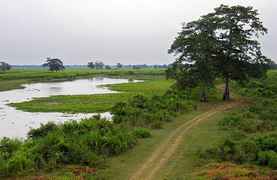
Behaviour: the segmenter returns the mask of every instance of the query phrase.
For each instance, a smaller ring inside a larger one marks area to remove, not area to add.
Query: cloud
[[[0,40],[0,58],[6,60],[10,63],[15,64],[41,64],[44,58],[49,56],[62,58],[66,64],[86,64],[90,59],[101,60],[108,64],[112,64],[119,62],[126,64],[135,63],[160,64],[172,62],[175,58],[167,54],[167,50],[180,28],[182,22],[196,19],[200,16],[211,11],[215,7],[222,3],[250,5],[260,10],[262,18],[269,30],[269,34],[263,39],[265,54],[273,58],[277,57],[274,45],[276,38],[277,28],[276,26],[274,12],[277,6],[276,1],[272,0],[212,0],[208,1],[200,0],[195,0],[191,1],[185,0],[88,0],[82,0],[78,1],[74,0],[10,0],[8,1],[0,1],[0,19],[1,25]]]

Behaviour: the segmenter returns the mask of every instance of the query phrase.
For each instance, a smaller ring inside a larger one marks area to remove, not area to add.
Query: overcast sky
[[[161,64],[173,62],[174,57],[167,54],[167,50],[174,39],[177,33],[181,28],[181,23],[197,19],[198,17],[211,11],[221,4],[237,5],[238,4],[253,6],[259,10],[263,21],[269,32],[262,40],[265,54],[270,58],[277,59],[277,25],[276,21],[277,0],[0,0],[0,61],[3,60],[11,64],[41,64],[46,57],[56,57],[60,58],[67,64],[85,64],[90,60],[101,60],[108,64],[114,64],[118,62],[125,64]]]

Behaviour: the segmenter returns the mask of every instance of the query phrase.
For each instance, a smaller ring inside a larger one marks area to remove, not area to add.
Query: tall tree
[[[46,60],[46,63],[43,64],[44,67],[49,67],[49,70],[52,71],[60,71],[65,69],[65,68],[62,61],[60,59],[56,58],[49,58],[49,56]]]
[[[212,86],[215,78],[213,60],[215,53],[216,42],[213,35],[213,20],[207,17],[205,18],[200,18],[199,20],[184,24],[182,30],[169,49],[169,53],[174,53],[174,55],[178,56],[176,61],[172,67],[175,68],[176,73],[174,74],[170,69],[166,72],[174,75],[176,80],[179,87],[191,87],[200,86],[202,90],[201,95],[201,101],[207,101],[207,89]]]
[[[221,5],[220,7],[216,8],[214,12],[209,14],[205,18],[213,18],[216,25],[214,30],[217,41],[217,55],[215,59],[216,68],[218,73],[224,78],[225,83],[225,87],[223,96],[223,100],[230,100],[230,91],[229,84],[230,80],[243,81],[247,80],[251,77],[260,77],[264,75],[266,68],[266,64],[270,61],[266,57],[262,55],[260,43],[258,42],[258,38],[266,33],[267,33],[267,29],[263,25],[263,24],[258,16],[259,15],[257,10],[253,9],[253,7],[233,6],[230,7],[225,5]]]

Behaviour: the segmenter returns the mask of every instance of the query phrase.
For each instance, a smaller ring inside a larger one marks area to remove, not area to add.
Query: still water
[[[83,79],[71,81],[61,82],[42,83],[26,84],[24,85],[24,89],[19,89],[1,92],[0,93],[0,138],[5,137],[11,137],[22,138],[26,137],[28,131],[32,128],[36,128],[40,126],[40,124],[44,124],[50,121],[58,123],[62,123],[68,120],[77,120],[93,116],[93,114],[77,114],[55,113],[38,113],[24,112],[16,109],[6,104],[33,100],[33,98],[54,96],[55,95],[76,95],[93,94],[116,93],[101,85],[128,83],[128,79],[121,79],[101,78],[97,78],[87,79]],[[103,117],[110,118],[111,115],[108,113],[104,113],[100,115]]]

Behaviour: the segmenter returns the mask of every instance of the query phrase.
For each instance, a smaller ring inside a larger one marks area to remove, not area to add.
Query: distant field
[[[135,69],[127,68],[117,69],[105,70],[107,69],[100,70],[85,68],[67,68],[66,70],[58,72],[51,72],[46,69],[42,68],[25,68],[27,69],[20,68],[16,68],[6,72],[0,72],[0,91],[4,91],[18,88],[22,88],[22,84],[27,83],[43,81],[64,80],[68,80],[85,77],[100,76],[98,75],[105,76],[127,76],[131,78],[134,77],[138,77],[147,78],[147,76],[163,76],[166,69],[158,68],[147,68]]]
[[[139,94],[141,94],[149,97],[155,95],[161,95],[173,84],[173,80],[158,79],[154,80],[145,80],[145,82],[110,85],[108,87],[113,90],[121,92],[116,94],[108,94],[86,95],[62,96],[54,96],[46,98],[38,98],[32,101],[20,103],[12,104],[14,106],[18,109],[26,111],[35,112],[61,112],[80,113],[84,112],[88,113],[95,112],[102,112],[109,111],[112,106],[116,103],[122,101],[126,101],[132,96]]]

